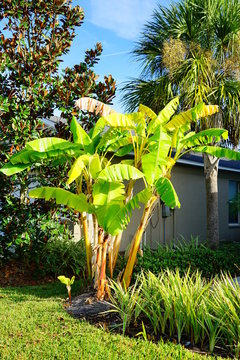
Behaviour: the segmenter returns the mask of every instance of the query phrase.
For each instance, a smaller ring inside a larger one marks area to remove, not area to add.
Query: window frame
[[[240,208],[237,213],[238,221],[236,222],[231,222],[229,221],[230,203],[231,199],[230,198],[230,182],[238,184],[237,185],[237,194],[240,194],[240,181],[234,180],[229,180],[228,183],[228,226],[231,227],[240,227]]]

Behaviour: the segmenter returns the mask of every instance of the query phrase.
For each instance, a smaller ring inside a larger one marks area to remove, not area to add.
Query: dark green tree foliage
[[[86,115],[76,111],[74,104],[77,99],[82,96],[92,96],[106,103],[110,103],[115,93],[115,83],[111,75],[105,77],[104,82],[97,82],[98,77],[94,71],[94,66],[99,60],[103,48],[99,42],[95,48],[86,51],[84,60],[80,64],[64,69],[62,74],[59,73],[59,66],[63,56],[68,53],[75,35],[75,29],[81,25],[84,17],[83,9],[79,6],[71,6],[71,1],[51,0],[47,1],[37,0],[2,0],[0,4],[0,146],[0,167],[4,164],[10,157],[24,146],[26,142],[42,136],[44,132],[48,135],[54,131],[44,128],[42,120],[53,115],[55,109],[59,109],[66,120],[56,125],[55,136],[69,138],[68,126],[73,114],[84,122],[85,128],[89,128],[96,118],[89,119]],[[2,249],[6,250],[8,244],[16,243],[21,238],[27,242],[32,242],[28,235],[26,216],[26,207],[31,215],[31,227],[36,219],[39,224],[39,216],[36,216],[36,205],[41,213],[42,204],[28,204],[27,189],[30,183],[38,178],[38,171],[44,172],[52,186],[52,180],[64,183],[64,177],[56,179],[50,166],[42,166],[35,169],[34,174],[30,176],[25,172],[15,175],[10,179],[0,174],[0,205],[1,209],[0,222],[0,255]],[[61,164],[59,164],[58,173],[67,173],[61,170]],[[45,212],[51,209],[44,208]]]

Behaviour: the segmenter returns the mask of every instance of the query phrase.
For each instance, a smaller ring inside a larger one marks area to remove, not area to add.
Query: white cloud
[[[156,7],[156,0],[90,0],[91,6],[91,22],[96,25],[113,31],[120,37],[125,39],[134,40],[138,37],[141,30],[143,26],[150,18],[154,8]]]

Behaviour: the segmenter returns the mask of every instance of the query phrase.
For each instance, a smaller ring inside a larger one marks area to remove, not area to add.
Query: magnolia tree
[[[106,267],[108,262],[110,276],[112,276],[118,252],[123,230],[129,222],[133,210],[143,204],[144,208],[140,222],[132,241],[127,263],[122,278],[122,283],[129,286],[142,235],[147,226],[151,214],[160,198],[169,208],[180,207],[178,197],[170,180],[172,169],[178,159],[185,153],[190,151],[207,153],[220,157],[227,157],[231,159],[240,159],[240,154],[231,150],[211,146],[213,140],[226,139],[228,135],[225,129],[212,129],[196,133],[191,131],[191,122],[210,116],[218,111],[218,107],[201,104],[185,112],[174,115],[178,105],[178,99],[173,99],[158,115],[147,107],[140,105],[138,112],[127,114],[119,114],[100,102],[89,98],[81,98],[76,105],[83,111],[93,111],[102,115],[93,128],[87,134],[74,117],[71,123],[71,131],[73,135],[73,142],[57,138],[44,138],[27,143],[25,149],[12,156],[10,160],[1,170],[4,174],[9,176],[34,166],[41,166],[41,163],[62,158],[72,164],[68,174],[67,186],[74,184],[75,193],[66,188],[52,187],[40,187],[29,191],[30,198],[55,199],[57,204],[62,204],[79,212],[85,239],[88,274],[94,278],[94,284],[99,299],[103,299],[107,291]],[[133,191],[136,181],[142,181],[144,188],[133,196]],[[129,159],[124,159],[129,153]],[[93,228],[90,232],[90,223]]]
[[[90,95],[106,103],[111,102],[115,92],[115,83],[111,76],[105,76],[104,81],[97,81],[98,77],[94,70],[94,66],[98,61],[103,48],[99,42],[93,49],[87,50],[82,60],[71,68],[64,68],[60,74],[60,65],[63,60],[63,56],[67,55],[76,36],[76,29],[80,27],[84,18],[84,10],[79,6],[71,6],[72,1],[66,1],[50,0],[46,2],[39,0],[34,1],[24,0],[11,1],[3,0],[0,3],[0,156],[0,163],[1,167],[15,153],[25,147],[26,143],[37,138],[43,137],[43,129],[42,120],[53,115],[55,109],[60,110],[65,122],[57,125],[55,136],[68,139],[70,135],[69,126],[73,114],[84,122],[86,128],[91,126],[98,119],[94,115],[90,117],[74,108],[75,100],[84,95]],[[16,244],[17,240],[29,232],[30,227],[34,230],[36,223],[26,224],[27,220],[26,212],[31,211],[30,215],[37,220],[36,205],[28,204],[27,189],[30,183],[34,181],[26,170],[13,176],[7,181],[4,176],[0,176],[0,203],[1,207],[0,224],[3,237],[0,233],[0,247],[10,243]],[[66,181],[63,175],[66,166],[64,162],[64,167],[60,164],[53,169],[42,166],[37,181],[43,184],[53,183],[57,186]],[[16,197],[16,187],[20,193],[20,197]],[[60,177],[53,176],[57,170]],[[39,173],[34,172],[35,179]]]

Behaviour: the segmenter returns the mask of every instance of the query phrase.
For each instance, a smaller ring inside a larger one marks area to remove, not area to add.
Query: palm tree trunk
[[[144,209],[141,221],[132,241],[131,247],[126,267],[123,276],[122,280],[122,284],[127,287],[130,285],[133,270],[136,260],[137,255],[142,237],[143,233],[147,227],[150,216],[149,216],[151,213],[155,205],[156,201],[158,198],[156,196],[152,196],[149,200],[147,204]]]
[[[204,169],[205,179],[206,193],[207,215],[207,240],[209,244],[212,248],[217,248],[219,245],[219,225],[218,202],[218,169],[219,159],[214,156],[209,155],[204,153]]]

